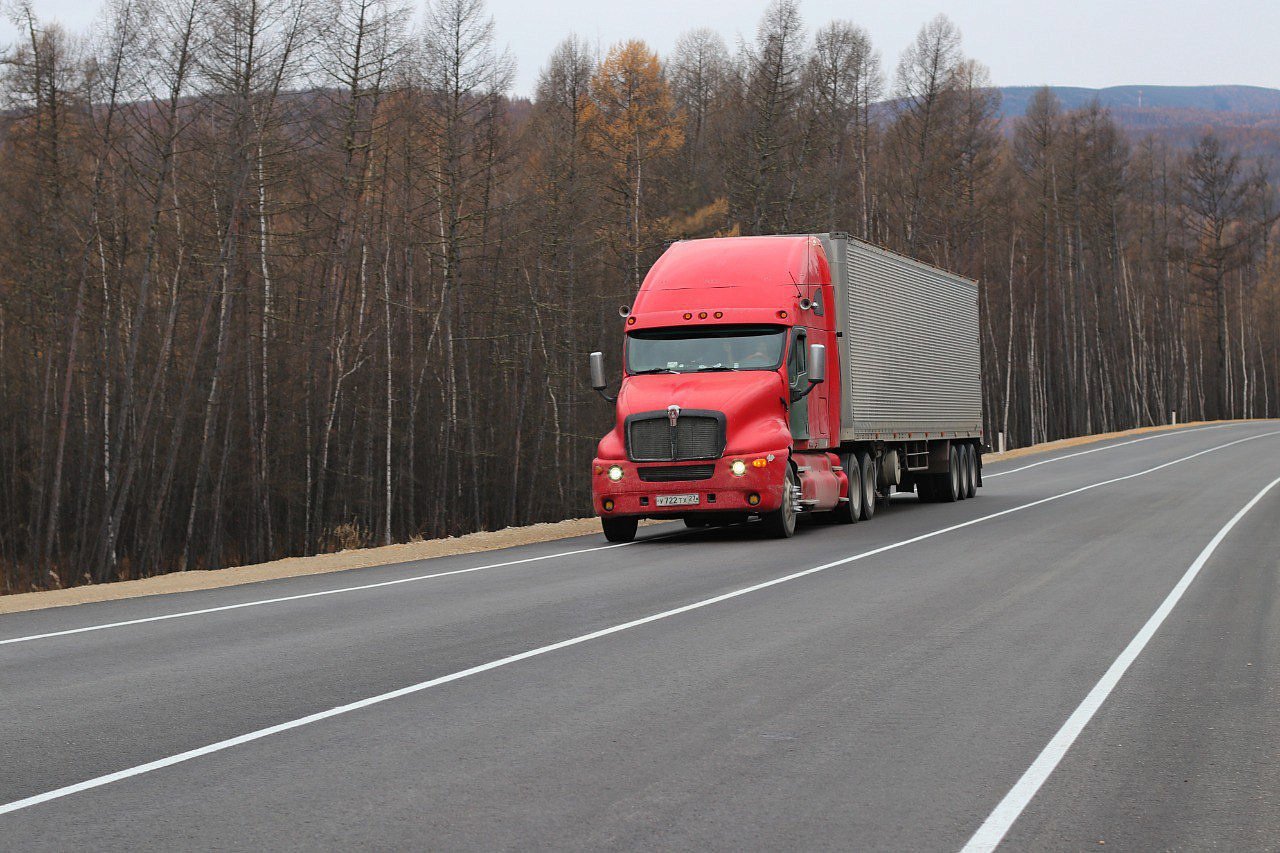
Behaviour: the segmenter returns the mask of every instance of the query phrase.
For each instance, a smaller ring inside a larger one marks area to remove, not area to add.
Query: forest
[[[419,16],[392,0],[112,0],[92,34],[77,36],[43,20],[23,0],[6,8],[24,36],[0,54],[0,591],[18,592],[236,564],[589,515],[589,463],[612,410],[587,387],[587,353],[600,348],[619,371],[620,317],[648,267],[671,241],[695,237],[840,230],[979,280],[986,430],[1013,446],[1170,421],[1275,416],[1280,408],[1280,261],[1273,168],[1210,131],[1186,147],[1128,134],[1098,104],[1065,111],[1046,88],[1003,127],[987,69],[965,53],[958,28],[943,15],[926,22],[897,61],[886,60],[856,21],[806,22],[794,0],[773,0],[751,35],[734,44],[708,28],[685,32],[667,57],[636,40],[597,48],[571,34],[544,61],[532,99],[512,96],[513,65],[481,0],[432,0]]]

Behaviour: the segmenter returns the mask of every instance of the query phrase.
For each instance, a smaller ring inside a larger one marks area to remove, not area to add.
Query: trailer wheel
[[[620,543],[630,542],[634,540],[638,526],[638,518],[633,517],[602,517],[601,519],[604,536],[609,542]]]
[[[949,467],[946,473],[935,475],[934,487],[935,499],[941,502],[954,502],[960,499],[962,492],[962,481],[960,455],[955,445],[952,445],[949,452]]]
[[[862,483],[862,503],[860,517],[864,520],[870,520],[875,513],[876,503],[876,474],[874,460],[870,454],[861,454],[860,459],[860,472]]]
[[[858,521],[861,514],[861,499],[862,495],[861,474],[857,456],[853,454],[847,454],[840,457],[840,462],[848,480],[848,500],[838,502],[835,508],[827,514],[833,522],[843,524],[850,524]]]
[[[970,444],[964,445],[966,493],[965,498],[972,498],[976,496],[978,475],[977,468],[977,454],[974,445]]]
[[[798,475],[792,465],[788,464],[784,484],[782,504],[779,509],[763,514],[763,526],[769,536],[776,538],[791,538],[795,532],[797,520],[796,502],[799,496],[799,482]]]

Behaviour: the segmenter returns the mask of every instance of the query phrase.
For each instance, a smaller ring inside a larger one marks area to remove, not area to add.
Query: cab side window
[[[803,329],[795,329],[788,357],[788,382],[794,388],[800,386],[804,377],[807,373],[807,366],[806,362],[807,352],[806,341],[807,335]]]

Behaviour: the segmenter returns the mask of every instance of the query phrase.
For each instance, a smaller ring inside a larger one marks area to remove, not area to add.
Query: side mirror
[[[599,351],[590,353],[589,359],[591,387],[601,395],[607,402],[616,402],[616,396],[611,396],[606,393],[607,382],[605,376],[603,354]]]
[[[808,384],[802,389],[791,388],[791,401],[795,402],[805,397],[814,390],[817,386],[825,381],[826,363],[826,350],[823,344],[814,344],[810,346],[807,370]]]
[[[808,374],[810,383],[815,384],[819,384],[825,382],[826,364],[826,349],[824,345],[820,344],[813,344],[810,348]]]
[[[589,357],[591,386],[595,391],[603,391],[607,386],[604,369],[603,356],[602,352],[591,352]]]

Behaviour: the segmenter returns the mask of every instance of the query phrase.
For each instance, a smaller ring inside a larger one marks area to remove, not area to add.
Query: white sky
[[[801,0],[802,15],[809,30],[838,17],[847,18],[869,30],[890,80],[899,54],[923,23],[941,10],[962,29],[965,53],[989,65],[995,85],[1069,85],[1091,87],[1131,84],[1247,84],[1280,88],[1280,3],[1275,0],[1162,0],[1011,0],[1002,3],[983,0]],[[508,45],[519,62],[515,94],[531,94],[541,64],[561,38],[574,31],[602,49],[624,38],[642,38],[665,56],[683,31],[703,25],[718,30],[733,49],[739,37],[751,38],[767,0],[646,0],[619,3],[588,0],[488,0],[500,44]],[[38,15],[59,20],[72,31],[84,31],[102,8],[97,0],[33,0]],[[0,44],[9,44],[17,33],[6,19],[0,23]],[[426,0],[413,0],[420,10]]]

